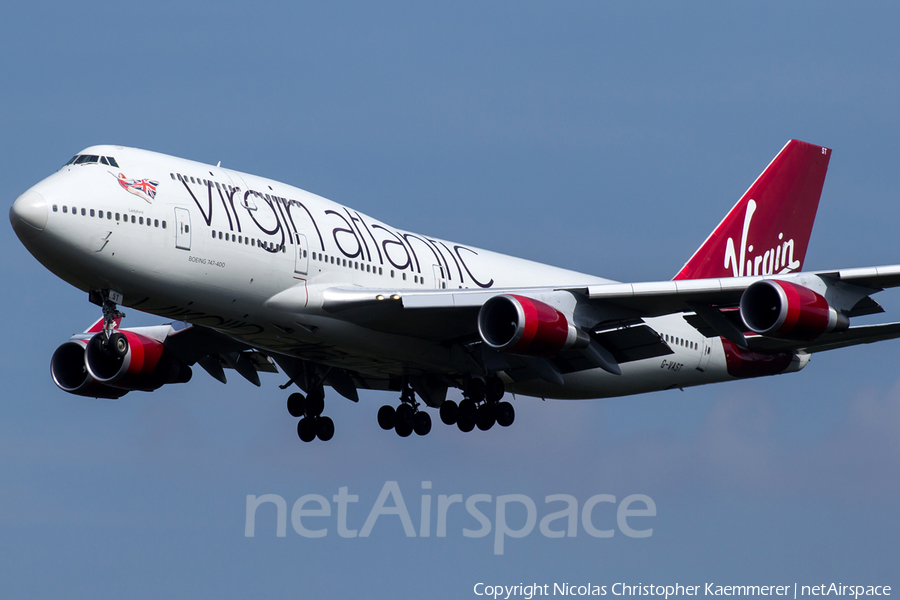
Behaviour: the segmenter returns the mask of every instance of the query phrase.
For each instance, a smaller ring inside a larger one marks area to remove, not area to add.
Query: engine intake
[[[846,330],[849,326],[849,319],[843,314],[831,307],[823,296],[805,287],[781,280],[763,280],[751,284],[743,293],[740,302],[740,313],[744,322],[750,330],[760,335],[784,339],[811,341],[826,333]]]
[[[51,375],[57,386],[64,391],[81,396],[99,398],[116,399],[126,394],[128,390],[108,386],[99,382],[88,373],[85,360],[85,348],[88,340],[74,339],[59,346],[52,356],[50,365]]]
[[[570,348],[587,346],[590,340],[587,334],[579,330],[559,311],[545,303],[527,297],[515,295],[498,295],[489,299],[481,308],[478,317],[478,330],[483,342],[496,350],[513,353],[540,356],[552,356],[563,350]]]

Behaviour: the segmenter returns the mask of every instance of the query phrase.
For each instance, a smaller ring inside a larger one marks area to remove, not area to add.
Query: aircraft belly
[[[510,392],[531,396],[559,399],[586,399],[622,396],[671,389],[688,387],[732,379],[721,363],[711,361],[705,371],[700,371],[685,362],[687,357],[676,354],[632,362],[621,365],[622,375],[615,375],[598,368],[562,375],[566,385],[562,387],[540,379],[508,383],[507,387]]]

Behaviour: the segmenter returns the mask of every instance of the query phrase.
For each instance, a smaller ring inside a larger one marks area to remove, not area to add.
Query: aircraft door
[[[447,285],[445,277],[445,272],[443,266],[435,264],[433,266],[434,280],[434,284],[436,289],[445,289]]]
[[[295,273],[305,275],[308,273],[308,264],[309,260],[306,236],[304,234],[296,233],[295,236]]]
[[[190,216],[189,210],[182,208],[175,208],[176,240],[176,248],[186,250],[191,250],[191,245]]]
[[[700,371],[705,371],[709,363],[711,355],[711,345],[709,342],[709,338],[703,337],[700,345],[700,349],[701,353],[700,360],[696,368]]]

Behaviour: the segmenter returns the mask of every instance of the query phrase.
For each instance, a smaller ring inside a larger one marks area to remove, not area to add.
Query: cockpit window
[[[112,157],[102,157],[94,155],[76,155],[65,165],[78,164],[96,164],[98,163],[118,168],[119,166],[116,160]]]
[[[78,155],[74,155],[67,163],[66,162],[64,166],[67,166],[73,164],[78,157]]]

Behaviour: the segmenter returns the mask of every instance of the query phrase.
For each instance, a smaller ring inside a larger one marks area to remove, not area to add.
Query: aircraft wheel
[[[305,410],[306,408],[306,415],[312,417],[318,417],[324,409],[324,394],[320,391],[315,392],[311,392],[307,395]]]
[[[476,416],[477,407],[473,399],[466,398],[459,403],[458,419],[465,417],[465,419],[474,423]]]
[[[488,402],[498,402],[503,398],[505,391],[505,387],[503,382],[498,376],[492,376],[487,379],[485,383],[485,397]]]
[[[485,397],[485,382],[480,379],[474,378],[469,380],[467,388],[468,396],[477,402],[483,400]]]
[[[108,341],[108,347],[111,355],[117,358],[123,358],[127,353],[129,348],[129,344],[126,336],[120,332],[116,332],[111,335]]]
[[[460,431],[467,433],[472,431],[475,426],[475,422],[467,417],[460,415],[460,416],[457,422],[457,426]]]
[[[459,407],[455,401],[451,400],[445,400],[440,406],[439,412],[442,422],[447,425],[454,425],[457,421],[459,411]]]
[[[430,415],[424,412],[419,412],[415,415],[413,428],[416,434],[422,436],[426,435],[430,432],[432,425]]]
[[[325,441],[332,439],[335,430],[333,420],[325,415],[316,419],[316,435],[320,440]]]
[[[394,428],[396,418],[395,409],[389,405],[384,405],[379,410],[377,414],[377,420],[380,427],[384,430],[389,430]]]
[[[316,436],[316,426],[315,419],[308,417],[303,417],[298,423],[298,435],[303,442],[310,442],[314,440]]]
[[[396,412],[395,427],[402,426],[412,428],[415,416],[415,410],[409,404],[403,403],[397,407]]]
[[[306,398],[301,393],[293,393],[288,397],[287,404],[287,408],[292,417],[301,417],[304,415],[306,406]]]
[[[485,431],[491,429],[495,422],[495,417],[492,405],[485,404],[478,408],[476,419],[476,425],[480,430]]]
[[[508,402],[502,402],[498,404],[496,412],[496,419],[498,424],[503,427],[508,427],[514,422],[515,416],[515,412],[513,406]]]
[[[401,437],[406,437],[410,436],[413,430],[412,424],[400,423],[399,420],[395,426],[395,430],[397,434]]]

